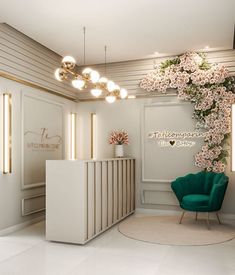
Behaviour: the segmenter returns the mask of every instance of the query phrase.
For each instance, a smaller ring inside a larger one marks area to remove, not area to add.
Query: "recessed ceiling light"
[[[157,52],[154,52],[155,55],[159,55],[159,52],[155,51]]]
[[[135,99],[137,97],[134,95],[130,95],[129,94],[128,99]]]
[[[205,50],[209,50],[210,47],[208,45],[204,47]]]

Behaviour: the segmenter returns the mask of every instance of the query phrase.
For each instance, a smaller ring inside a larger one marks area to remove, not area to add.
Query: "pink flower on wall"
[[[155,92],[166,93],[167,89],[174,88],[178,90],[178,99],[190,101],[194,104],[194,117],[197,121],[196,126],[206,130],[205,144],[200,152],[195,155],[195,164],[200,167],[208,171],[213,171],[218,173],[224,171],[226,167],[226,158],[228,154],[225,148],[226,139],[231,131],[230,122],[231,104],[235,103],[235,81],[234,77],[229,76],[229,72],[224,66],[217,64],[211,64],[206,60],[205,55],[192,52],[189,52],[170,60],[163,62],[154,70],[146,75],[140,82],[140,87],[150,92],[157,91]]]

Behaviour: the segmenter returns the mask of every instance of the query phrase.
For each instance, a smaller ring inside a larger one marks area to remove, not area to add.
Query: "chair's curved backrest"
[[[201,172],[194,174],[189,174],[183,177],[180,177],[176,179],[176,180],[172,182],[171,187],[178,199],[180,203],[183,197],[183,196],[191,194],[203,194],[210,195],[214,185],[218,183],[222,180],[226,178],[228,182],[228,178],[223,174],[225,173],[218,173],[201,171]]]
[[[191,194],[202,193],[203,191],[203,184],[205,175],[204,172],[200,172],[196,174],[187,174],[186,176],[180,177],[179,177],[171,183],[171,187],[179,201],[180,203],[183,197],[183,196]]]
[[[209,208],[210,211],[217,211],[221,208],[224,198],[228,183],[229,179],[224,173],[220,173],[215,176],[213,181],[213,185],[210,193]]]

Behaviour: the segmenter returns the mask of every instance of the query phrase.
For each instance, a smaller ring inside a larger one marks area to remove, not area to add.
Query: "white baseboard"
[[[28,226],[41,221],[44,220],[45,220],[45,215],[43,215],[38,217],[22,223],[14,225],[14,226],[9,227],[2,230],[0,230],[0,236],[4,236],[10,234],[14,232],[22,229]]]
[[[136,208],[135,213],[136,214],[154,215],[179,215],[183,212],[182,211],[174,210],[151,209],[141,208]],[[220,219],[235,220],[235,214],[218,213],[220,214],[218,215],[222,218]]]

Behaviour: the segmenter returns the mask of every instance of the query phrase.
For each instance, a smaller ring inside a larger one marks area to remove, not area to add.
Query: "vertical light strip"
[[[3,96],[3,172],[4,174],[11,173],[12,171],[12,158],[11,154],[12,150],[12,142],[11,123],[12,118],[11,109],[11,94],[7,93],[4,93]]]
[[[92,159],[96,159],[97,157],[97,115],[94,113],[92,113],[91,116],[91,157]]]
[[[233,104],[232,107],[231,124],[232,122],[232,149],[231,147],[232,153],[232,160],[231,158],[232,171],[235,171],[235,104]]]
[[[76,158],[76,113],[71,113],[70,116],[70,158],[71,160],[75,160]]]

